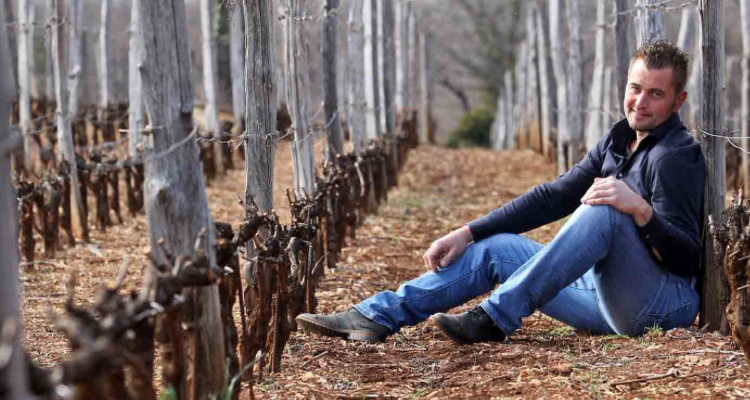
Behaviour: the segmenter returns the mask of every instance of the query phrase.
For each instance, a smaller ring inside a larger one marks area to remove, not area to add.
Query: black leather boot
[[[303,330],[320,334],[324,336],[344,338],[348,340],[363,341],[370,343],[376,343],[385,341],[386,337],[392,333],[388,327],[381,325],[370,320],[364,316],[353,307],[350,310],[328,316],[315,314],[302,314],[296,317],[296,321]]]
[[[455,315],[440,313],[434,315],[433,319],[438,328],[452,340],[459,344],[470,344],[482,342],[500,342],[504,341],[506,337],[503,331],[496,325],[485,311],[479,305],[473,309],[467,312]]]

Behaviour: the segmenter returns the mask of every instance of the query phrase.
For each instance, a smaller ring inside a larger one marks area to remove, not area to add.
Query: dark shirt
[[[498,233],[522,233],[562,218],[574,212],[581,204],[581,199],[597,177],[613,177],[623,181],[653,207],[653,216],[646,225],[638,228],[641,238],[656,251],[669,271],[680,276],[689,277],[696,275],[700,261],[701,245],[701,231],[700,222],[706,172],[705,163],[700,146],[690,135],[680,120],[679,115],[675,113],[666,121],[654,129],[643,139],[634,153],[629,156],[628,144],[636,138],[636,132],[630,128],[626,119],[618,121],[606,136],[577,164],[569,171],[552,182],[541,184],[507,204],[468,224],[474,239],[478,241]]]

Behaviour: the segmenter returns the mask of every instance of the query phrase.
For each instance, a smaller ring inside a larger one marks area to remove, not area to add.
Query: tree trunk
[[[30,72],[31,72],[29,60],[33,57],[33,53],[29,54],[29,33],[33,28],[30,23],[28,12],[29,8],[28,0],[18,0],[18,33],[17,37],[18,47],[18,83],[20,96],[19,97],[19,124],[23,138],[23,156],[18,158],[19,164],[19,169],[32,170],[31,153],[32,138],[29,133],[32,127],[31,122]]]
[[[543,15],[543,10],[540,6],[536,12],[536,18],[538,57],[539,83],[540,93],[541,123],[542,151],[545,156],[550,156],[550,131],[551,127],[550,114],[550,106],[551,102],[549,76],[548,68],[547,43],[544,29],[547,25],[544,20]]]
[[[495,117],[490,132],[490,139],[491,148],[496,151],[502,151],[505,140],[506,133],[505,130],[506,125],[505,121],[507,117],[505,113],[505,100],[504,93],[501,92],[498,98]]]
[[[36,68],[35,36],[36,30],[33,25],[36,24],[36,5],[32,2],[29,6],[28,20],[31,25],[28,31],[28,38],[27,43],[28,45],[27,54],[29,54],[28,61],[30,80],[29,86],[30,90],[30,96],[31,100],[39,100],[40,96],[37,76],[34,72]]]
[[[741,126],[740,130],[743,134],[738,136],[748,136],[747,133],[750,132],[750,0],[740,0],[742,43],[741,74],[742,75],[741,106],[739,115],[741,119]],[[742,152],[741,175],[745,190],[750,190],[750,157],[746,152],[750,150],[750,140],[746,139],[742,139],[742,148],[746,151]]]
[[[204,251],[212,269],[216,267],[215,242],[215,229],[209,210],[198,146],[193,137],[193,89],[190,79],[190,57],[184,0],[141,1],[139,19],[144,48],[142,73],[144,101],[151,125],[156,128],[152,136],[154,152],[165,154],[149,159],[146,169],[147,179],[145,194],[152,257],[158,263],[166,263],[162,247],[156,243],[163,238],[166,248],[174,254],[194,256],[196,251]],[[186,399],[205,399],[221,390],[224,379],[225,353],[217,286],[213,285],[195,289],[187,289],[183,293],[187,301],[182,321],[190,326],[187,339],[188,357],[192,362],[187,371],[182,371],[183,392]],[[202,248],[195,249],[196,238],[204,228],[206,233]]]
[[[53,56],[51,40],[44,40],[45,50],[45,87],[44,93],[45,101],[50,103],[54,101],[56,95],[54,85],[55,80],[54,75]],[[51,1],[45,2],[46,16],[47,20],[55,17],[53,5]]]
[[[62,24],[64,12],[58,0],[52,0],[52,10],[55,22],[52,26],[52,54],[55,92],[57,104],[57,139],[62,158],[70,164],[70,177],[73,188],[79,188],[76,159],[68,109],[66,90],[65,67],[61,61],[65,59],[61,44],[63,29]],[[74,228],[81,234],[84,241],[89,241],[89,233],[85,214],[84,201],[79,190],[72,190],[73,195],[72,212]]]
[[[408,77],[407,82],[408,86],[407,97],[408,100],[407,105],[417,111],[419,98],[418,91],[418,86],[420,82],[419,75],[419,53],[418,34],[419,26],[415,8],[410,5],[408,11],[408,31],[407,35],[408,51]]]
[[[601,122],[602,118],[602,113],[606,111],[602,108],[603,102],[603,86],[605,63],[605,0],[597,0],[597,6],[596,10],[597,16],[597,26],[595,43],[595,57],[593,74],[591,88],[589,93],[588,110],[588,122],[586,130],[586,150],[588,151],[594,148],[603,136],[603,131]]]
[[[420,141],[423,143],[434,143],[434,136],[431,132],[432,104],[434,85],[434,81],[431,56],[432,35],[425,24],[420,32],[420,74],[421,82],[420,86],[421,92],[421,99],[420,126]]]
[[[700,5],[703,49],[703,100],[701,129],[713,135],[724,136],[723,126],[722,87],[724,71],[724,42],[723,9],[721,0],[709,0]],[[704,269],[703,294],[701,306],[701,326],[708,324],[710,330],[720,330],[724,335],[729,333],[725,312],[730,293],[724,272],[720,263],[721,258],[712,240],[704,240]],[[726,205],[725,201],[726,181],[725,149],[726,143],[724,138],[705,135],[703,142],[703,149],[706,160],[708,174],[706,184],[705,215],[718,221]]]
[[[356,154],[360,157],[367,144],[365,109],[366,103],[364,81],[364,61],[363,46],[364,42],[363,9],[363,0],[349,0],[349,13],[347,41],[348,45],[347,56],[348,79],[347,88],[347,104],[349,104],[348,121],[350,136]]]
[[[612,107],[612,97],[613,75],[614,71],[612,67],[608,67],[605,69],[603,91],[603,109],[601,125],[602,135],[613,125],[613,116],[616,112],[615,107]]]
[[[678,35],[677,45],[686,52],[692,52],[695,32],[695,15],[693,7],[684,7],[681,12],[681,18],[680,29]],[[679,113],[684,122],[686,121],[689,113],[689,103],[680,108]],[[694,92],[689,92],[692,97]]]
[[[285,49],[287,65],[286,74],[286,81],[287,91],[286,96],[288,108],[294,129],[294,141],[292,147],[295,189],[295,193],[299,196],[312,194],[314,189],[313,173],[314,165],[312,147],[313,136],[308,136],[309,130],[307,116],[305,112],[305,95],[303,91],[303,67],[300,62],[302,50],[298,47],[298,39],[296,18],[299,14],[299,0],[290,0],[288,4],[288,13],[284,19],[285,29]]]
[[[30,398],[27,389],[27,368],[21,345],[21,324],[18,254],[18,224],[16,192],[12,185],[9,151],[18,144],[20,138],[11,136],[9,129],[9,112],[12,102],[13,85],[10,70],[12,58],[9,53],[6,29],[0,29],[0,220],[4,221],[0,226],[0,263],[0,321],[4,329],[6,324],[13,323],[18,325],[13,341],[13,349],[10,360],[0,375],[0,392],[9,398],[25,400]],[[0,21],[5,22],[4,5],[0,3]]]
[[[321,48],[322,54],[322,64],[323,96],[325,116],[325,123],[327,128],[328,162],[333,163],[337,154],[343,154],[343,145],[344,138],[340,123],[340,111],[338,102],[337,69],[337,41],[339,0],[326,0],[323,11],[322,38]]]
[[[408,35],[409,26],[408,21],[408,17],[411,4],[403,0],[396,0],[398,4],[395,4],[396,25],[395,29],[396,45],[396,105],[397,109],[394,111],[399,111],[409,106],[409,58]]]
[[[582,103],[582,93],[581,89],[582,85],[581,37],[580,28],[580,0],[567,0],[566,14],[568,25],[569,39],[567,73],[568,84],[567,89],[567,97],[569,106],[568,115],[569,117],[567,126],[569,135],[567,164],[567,169],[571,168],[583,158],[585,151],[583,140],[582,119],[582,113],[580,107]]]
[[[508,70],[504,75],[505,115],[504,122],[505,120],[505,136],[502,145],[502,149],[507,150],[513,146],[513,131],[515,126],[514,111],[514,103],[513,72]]]
[[[233,105],[235,129],[236,132],[243,132],[245,123],[245,114],[246,110],[245,105],[244,80],[244,59],[245,33],[244,18],[241,5],[237,5],[229,9],[230,26],[230,55]]]
[[[217,102],[217,58],[216,43],[213,24],[214,20],[214,12],[215,0],[200,0],[201,29],[202,45],[203,75],[205,102],[205,111],[204,115],[205,123],[205,127],[208,131],[210,136],[218,140],[223,140],[220,128],[219,117]],[[214,142],[212,146],[217,172],[225,168],[224,153],[222,147],[226,145]]]
[[[369,139],[376,139],[382,135],[382,122],[380,116],[380,98],[379,87],[380,77],[378,63],[377,9],[377,0],[364,0],[363,13],[365,36],[364,51],[365,63],[364,67],[366,100],[368,105],[366,115],[367,131]]]
[[[129,45],[129,126],[129,156],[133,159],[139,158],[139,146],[142,147],[144,138],[143,133],[145,126],[145,116],[144,111],[141,75],[144,61],[142,52],[143,50],[142,36],[139,24],[140,4],[142,0],[132,0],[131,9],[131,17]]]
[[[665,27],[662,12],[655,6],[664,2],[661,0],[636,0],[636,9],[635,20],[636,28],[637,48],[639,48],[644,44],[664,39],[666,38]]]

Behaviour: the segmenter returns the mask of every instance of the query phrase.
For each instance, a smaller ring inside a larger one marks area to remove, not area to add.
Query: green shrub
[[[477,146],[480,147],[489,147],[490,143],[490,135],[491,127],[495,117],[493,111],[485,107],[478,107],[463,115],[456,129],[451,132],[447,140],[446,145],[451,148]]]

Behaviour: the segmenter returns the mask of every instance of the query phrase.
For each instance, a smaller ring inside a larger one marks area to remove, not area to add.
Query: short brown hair
[[[664,40],[657,41],[644,44],[638,49],[631,59],[630,68],[636,60],[640,59],[644,60],[646,68],[650,70],[657,69],[671,68],[673,72],[673,81],[678,94],[685,89],[687,82],[689,55],[672,42]]]

